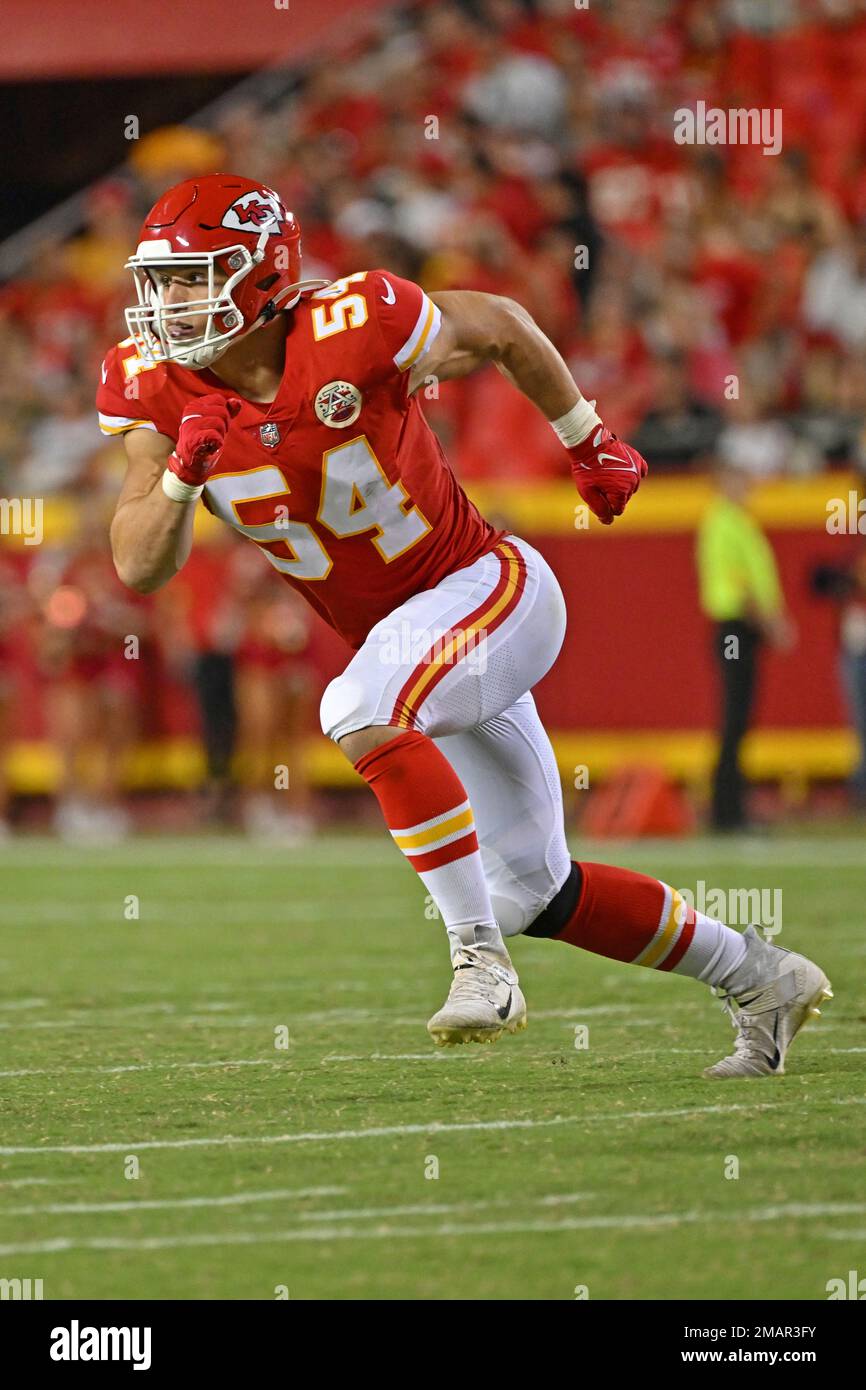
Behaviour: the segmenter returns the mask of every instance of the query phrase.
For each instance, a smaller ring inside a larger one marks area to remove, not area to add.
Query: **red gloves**
[[[647,463],[636,450],[621,441],[601,424],[579,445],[568,449],[577,490],[592,512],[606,525],[611,525],[615,517],[622,514],[627,503],[648,471]]]
[[[242,404],[241,399],[213,393],[194,399],[185,408],[174,453],[169,458],[167,466],[187,486],[199,487],[204,484],[219,458],[230,422],[240,411]]]

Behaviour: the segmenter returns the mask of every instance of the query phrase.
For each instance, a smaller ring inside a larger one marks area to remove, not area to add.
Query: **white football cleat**
[[[747,943],[746,957],[723,993],[724,1002],[737,1033],[732,1054],[704,1070],[703,1076],[712,1080],[783,1074],[786,1053],[798,1032],[809,1019],[820,1015],[819,1003],[833,997],[829,981],[819,966],[800,954],[782,950],[763,941],[754,927],[750,925],[744,933]],[[739,1007],[734,1010],[731,1000]]]
[[[526,1004],[513,967],[504,965],[500,954],[477,947],[462,947],[453,956],[454,978],[445,1005],[428,1021],[427,1030],[439,1046],[476,1042],[495,1042],[505,1031],[515,1033],[527,1027]]]

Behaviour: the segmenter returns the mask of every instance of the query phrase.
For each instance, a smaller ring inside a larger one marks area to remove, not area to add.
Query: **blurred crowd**
[[[92,429],[93,384],[106,346],[120,337],[132,280],[123,267],[146,208],[173,181],[218,167],[260,178],[276,187],[301,220],[306,274],[333,276],[383,264],[436,290],[460,286],[509,294],[522,301],[568,359],[581,386],[622,434],[635,438],[655,467],[698,467],[713,447],[762,475],[806,471],[848,458],[858,447],[866,403],[866,15],[862,0],[597,0],[581,10],[570,0],[437,0],[387,14],[373,36],[306,69],[291,97],[270,110],[231,104],[210,131],[181,126],[140,133],[123,172],[89,191],[83,229],[63,244],[34,244],[29,266],[0,292],[0,463],[4,489],[45,493],[94,486],[109,465]],[[558,449],[506,382],[492,373],[453,385],[428,407],[461,475],[518,477],[561,472]],[[673,113],[701,100],[715,108],[757,107],[783,111],[782,152],[766,156],[758,145],[676,144]]]
[[[261,179],[277,189],[302,223],[305,275],[331,278],[378,265],[420,282],[429,291],[466,287],[520,299],[565,356],[580,387],[614,429],[641,449],[654,469],[701,470],[715,457],[760,479],[812,472],[861,457],[866,407],[866,11],[863,0],[590,0],[430,0],[381,15],[363,41],[334,38],[325,57],[302,70],[290,96],[263,108],[231,103],[208,130],[187,126],[140,132],[122,171],[88,191],[82,228],[65,241],[35,241],[25,270],[0,290],[0,494],[74,498],[79,509],[98,516],[117,491],[124,464],[122,445],[97,434],[92,398],[103,352],[121,337],[132,279],[123,269],[143,214],[167,185],[218,168]],[[462,479],[563,477],[560,445],[538,413],[496,372],[425,391],[424,407]],[[52,557],[16,554],[0,584],[19,593],[0,621],[0,671],[14,631],[26,631],[36,665],[49,660],[36,641],[72,567],[101,569],[98,588],[123,628],[132,598],[116,584],[105,561],[104,528],[85,527]],[[764,107],[783,112],[782,151],[769,156],[757,145],[677,144],[673,113],[699,101],[712,108]],[[238,597],[233,653],[255,648],[256,606]],[[235,552],[231,540],[213,554],[225,580]],[[86,641],[86,624],[69,622],[65,642]],[[200,656],[208,647],[201,631],[191,641]]]
[[[143,788],[174,787],[197,793],[184,815],[184,827],[241,825],[254,836],[289,844],[307,838],[312,829],[304,747],[320,684],[312,654],[310,614],[302,599],[286,586],[274,583],[272,570],[255,547],[238,545],[228,531],[197,548],[171,586],[145,599],[118,583],[104,538],[105,517],[86,522],[70,544],[39,547],[36,558],[0,551],[0,841],[8,834],[10,750],[15,741],[49,750],[48,770],[38,759],[18,778],[36,792],[50,790],[50,822],[61,837],[74,841],[116,842],[130,831],[127,791],[136,784],[135,765],[150,762],[139,782]],[[163,750],[155,763],[147,751],[157,743]]]

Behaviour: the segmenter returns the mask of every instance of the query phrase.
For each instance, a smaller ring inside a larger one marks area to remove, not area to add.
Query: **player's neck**
[[[259,402],[271,402],[276,398],[285,368],[285,343],[287,328],[285,316],[280,314],[271,323],[256,330],[228,349],[210,369],[212,373],[246,399]]]

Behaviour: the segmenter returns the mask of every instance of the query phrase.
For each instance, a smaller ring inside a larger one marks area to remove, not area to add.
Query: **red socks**
[[[472,811],[465,788],[448,760],[429,737],[415,730],[397,736],[361,757],[354,766],[376,795],[392,838],[425,883],[448,928],[452,946],[484,944],[504,949],[494,918],[480,854]]]
[[[673,888],[659,880],[621,868],[594,863],[579,863],[581,879],[579,894],[565,924],[553,937],[605,957],[696,978],[712,986],[724,985],[743,960],[747,949],[743,934],[695,909],[687,899],[692,894]]]
[[[463,784],[446,758],[427,736],[416,731],[408,731],[386,742],[360,758],[354,766],[376,795],[388,827],[398,846],[418,871],[436,868],[479,849],[473,816]]]
[[[612,959],[639,964],[668,971],[673,970],[689,948],[695,931],[695,913],[673,889],[657,880],[629,870],[601,864],[581,862],[582,886],[577,903],[567,924],[555,938]]]

